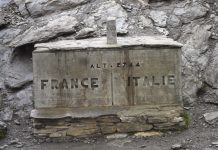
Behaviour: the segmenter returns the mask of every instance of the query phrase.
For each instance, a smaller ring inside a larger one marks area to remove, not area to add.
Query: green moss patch
[[[0,130],[0,139],[6,138],[5,137],[7,133],[7,131],[5,130]]]
[[[185,123],[185,128],[187,129],[189,127],[190,119],[188,112],[185,111],[182,115],[183,118]]]

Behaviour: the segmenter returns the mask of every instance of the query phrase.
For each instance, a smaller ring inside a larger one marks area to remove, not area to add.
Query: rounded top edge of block
[[[107,40],[106,37],[96,38],[85,39],[79,40],[62,40],[54,42],[42,43],[35,44],[35,51],[38,52],[46,51],[59,50],[78,50],[97,49],[103,49],[120,48],[137,46],[148,47],[167,47],[180,48],[184,45],[178,42],[173,40],[173,39],[162,36],[137,36],[135,37],[118,37],[117,40],[117,44],[107,44]]]

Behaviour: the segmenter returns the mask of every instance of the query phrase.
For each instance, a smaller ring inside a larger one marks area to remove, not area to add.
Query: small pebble
[[[180,144],[175,144],[171,146],[171,149],[174,150],[178,150],[182,148],[182,145]]]
[[[16,137],[16,139],[9,142],[9,146],[10,145],[18,144],[19,142],[19,141]]]
[[[16,119],[14,122],[16,125],[20,125],[20,122]]]
[[[14,147],[18,148],[21,148],[25,145],[21,144],[19,144]]]
[[[212,142],[211,144],[216,146],[217,144],[218,146],[218,141],[214,141],[216,142]]]
[[[0,146],[0,150],[3,150],[7,147],[9,146],[6,144],[2,146]]]

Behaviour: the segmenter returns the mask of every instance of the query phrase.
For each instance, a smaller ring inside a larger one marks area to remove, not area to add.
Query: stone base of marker
[[[183,118],[184,112],[181,106],[168,106],[144,106],[118,107],[92,108],[86,109],[88,108],[80,109],[82,108],[64,109],[60,108],[50,109],[38,109],[32,111],[31,116],[33,119],[34,135],[38,136],[55,137],[63,137],[67,136],[82,137],[103,135],[107,134],[120,133],[127,133],[147,131],[156,130],[160,131],[171,130],[180,130],[186,128],[187,124],[185,118]]]

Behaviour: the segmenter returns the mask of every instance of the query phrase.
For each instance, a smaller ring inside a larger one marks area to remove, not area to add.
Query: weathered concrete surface
[[[170,109],[174,110],[178,109],[178,113],[182,109],[176,105],[169,106],[167,105],[147,105],[143,106],[125,106],[121,107],[117,106],[109,107],[97,107],[85,108],[87,107],[81,108],[47,108],[35,109],[32,111],[30,116],[37,119],[57,119],[70,117],[73,118],[94,118],[102,116],[108,116],[113,114],[118,115],[121,120],[125,122],[131,122],[134,118],[133,116],[141,116],[146,115],[150,116],[154,115],[158,117],[158,115],[160,115],[161,111],[158,112],[158,110],[163,110],[167,112],[168,111],[168,115],[169,117],[171,112],[169,111]],[[103,117],[100,119],[105,121],[106,123],[109,118],[109,122],[117,122],[116,116],[115,118],[106,117],[106,119]],[[143,109],[151,110],[147,112]],[[142,118],[142,123],[144,119],[146,120],[147,118]],[[164,118],[161,119],[161,115],[158,119],[164,120],[162,119]],[[131,115],[133,115],[132,118],[131,119]],[[153,110],[155,111],[153,113],[152,109]],[[172,112],[172,113],[176,113],[174,112]]]
[[[73,40],[65,40],[54,42],[47,43],[43,43],[35,44],[35,48],[41,48],[42,51],[55,50],[71,50],[75,49],[79,50],[91,48],[108,48],[106,49],[114,48],[118,48],[134,46],[156,47],[170,47],[179,48],[183,45],[169,38],[167,38],[164,36],[135,36],[133,37],[128,37],[124,38],[118,37],[118,44],[116,45],[107,45],[106,40],[107,42],[106,38],[102,37],[103,38],[98,38],[83,40],[77,40],[73,42],[71,41]]]
[[[179,48],[182,46],[176,42],[165,38],[136,37],[132,38],[120,38],[117,45],[108,46],[105,39],[82,40],[76,41],[62,41],[54,43],[36,44],[37,49],[33,54],[34,78],[34,98],[36,108],[55,107],[75,107],[108,106],[117,106],[155,104],[177,104],[181,103],[180,98],[180,53]]]

